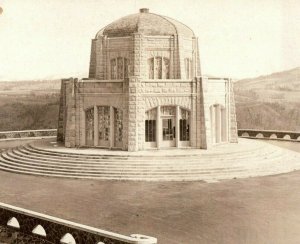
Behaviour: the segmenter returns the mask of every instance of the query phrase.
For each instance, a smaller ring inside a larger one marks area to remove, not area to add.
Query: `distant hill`
[[[234,83],[237,116],[238,128],[266,129],[283,130],[300,131],[300,67],[289,70],[249,79],[244,79]],[[60,84],[60,80],[35,80],[30,81],[0,82],[0,131],[7,130],[39,129],[48,128],[56,128],[57,124]]]
[[[60,89],[61,80],[56,79],[58,80],[36,80],[14,81],[4,81],[0,82],[0,95],[7,94],[7,95],[20,94],[28,94],[32,93],[43,94],[48,94],[57,93],[61,90]]]
[[[269,75],[261,76],[255,78],[247,79],[240,80],[235,83],[235,90],[237,95],[242,97],[242,99],[245,99],[253,97],[255,101],[280,102],[300,102],[300,67],[289,70],[275,73]]]
[[[235,85],[239,88],[247,87],[247,89],[262,89],[275,89],[280,90],[283,88],[287,87],[293,89],[300,90],[300,67],[298,67],[293,69],[280,72],[273,73],[268,75],[260,76],[255,78],[243,79],[236,82]]]
[[[241,128],[266,129],[300,131],[300,67],[293,69],[248,79],[244,79],[236,82],[234,85],[237,113],[238,127]]]

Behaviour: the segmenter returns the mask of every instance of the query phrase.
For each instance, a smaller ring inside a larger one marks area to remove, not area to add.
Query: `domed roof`
[[[148,9],[142,8],[139,13],[126,16],[115,21],[105,27],[97,33],[96,38],[101,35],[106,35],[109,37],[119,37],[128,36],[134,33],[140,33],[146,35],[174,35],[179,34],[188,37],[194,37],[194,33],[190,28],[183,24],[175,20],[168,17],[162,16],[156,14],[150,13]]]

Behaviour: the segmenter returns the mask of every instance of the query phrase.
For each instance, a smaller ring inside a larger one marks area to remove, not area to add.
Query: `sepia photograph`
[[[300,1],[294,0],[96,0],[0,0],[0,244],[300,244]]]

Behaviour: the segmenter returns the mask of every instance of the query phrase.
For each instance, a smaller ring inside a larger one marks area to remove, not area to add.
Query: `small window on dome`
[[[117,70],[116,59],[111,59],[111,79],[114,80],[116,79],[117,75]]]
[[[111,79],[114,80],[116,79],[121,80],[129,77],[129,67],[130,63],[128,59],[127,58],[119,57],[117,58],[111,59]]]
[[[123,59],[122,57],[118,57],[117,60],[117,79],[123,79],[123,66],[124,68],[123,63]]]
[[[169,79],[170,77],[170,70],[169,59],[164,57],[157,57],[153,58],[149,58],[148,61],[148,78],[151,79]]]

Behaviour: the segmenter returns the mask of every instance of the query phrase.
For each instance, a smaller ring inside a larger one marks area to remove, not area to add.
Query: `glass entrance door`
[[[162,146],[165,147],[175,147],[176,143],[175,138],[175,118],[173,117],[168,117],[166,118],[162,118]]]

